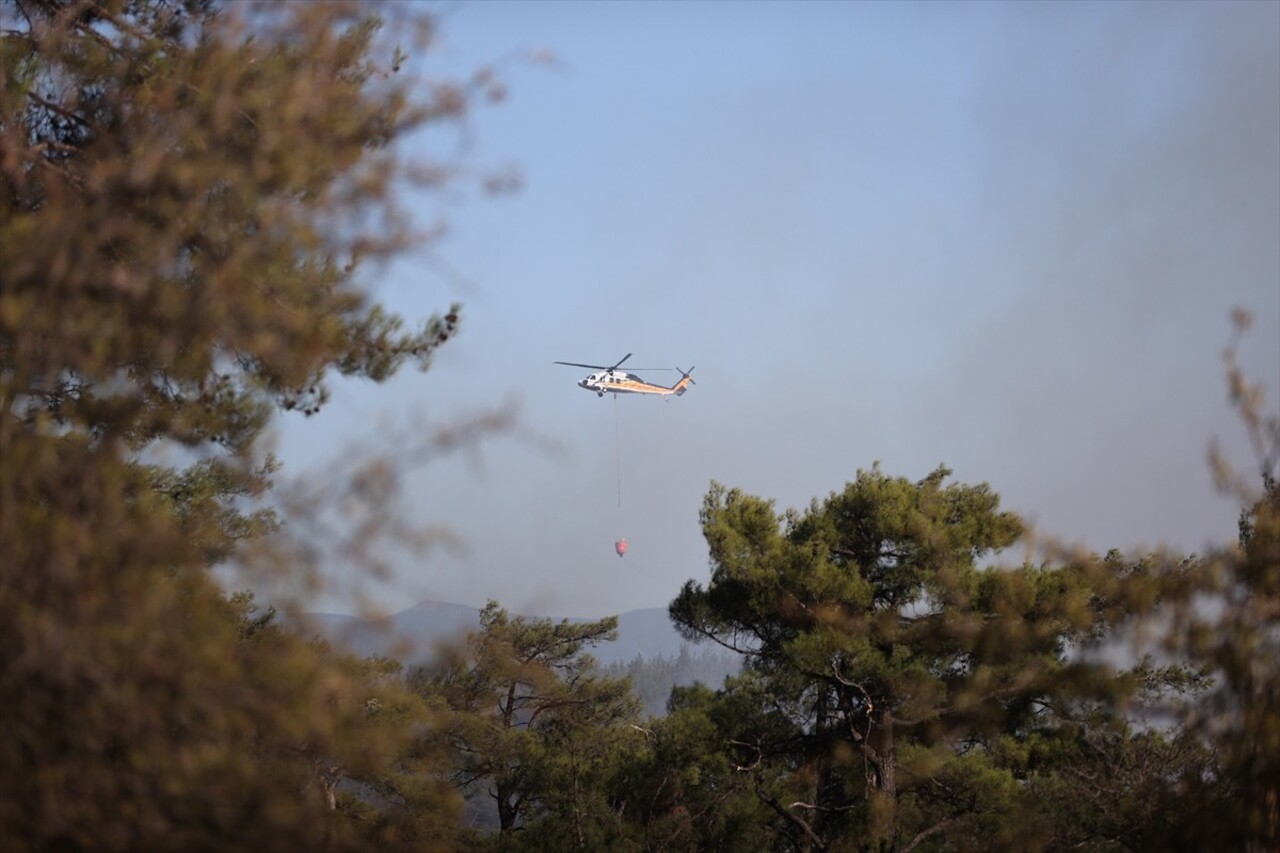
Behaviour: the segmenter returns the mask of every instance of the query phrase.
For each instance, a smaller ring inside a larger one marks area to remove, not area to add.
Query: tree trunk
[[[496,800],[499,818],[500,832],[505,834],[513,829],[518,815],[518,809],[516,803],[512,801],[511,797],[505,785],[496,781],[493,795]]]
[[[869,796],[872,837],[881,843],[882,848],[887,847],[894,834],[896,823],[896,759],[892,713],[887,710],[881,710],[873,718],[873,724],[869,733],[870,760],[874,767],[874,784]]]

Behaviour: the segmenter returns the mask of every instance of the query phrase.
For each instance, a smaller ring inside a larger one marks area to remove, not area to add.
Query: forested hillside
[[[370,620],[340,614],[306,613],[301,616],[297,628],[304,633],[311,632],[338,648],[361,657],[395,657],[407,665],[425,664],[437,658],[440,644],[446,645],[480,626],[480,610],[459,605],[425,601],[380,620]],[[670,621],[665,608],[642,608],[618,614],[618,639],[594,648],[594,657],[603,667],[629,663],[637,657],[652,659],[667,657],[675,660],[687,644]],[[585,622],[590,620],[572,616],[569,621]]]
[[[406,322],[374,300],[363,272],[414,242],[393,190],[404,181],[444,192],[465,177],[432,163],[402,163],[396,142],[423,129],[448,129],[479,101],[501,100],[493,74],[431,81],[405,76],[400,46],[425,49],[443,23],[418,4],[314,3],[221,4],[206,0],[8,0],[0,39],[0,698],[0,846],[7,850],[706,850],[857,851],[1278,849],[1280,839],[1280,422],[1235,357],[1249,318],[1240,312],[1226,362],[1227,390],[1259,463],[1243,474],[1215,456],[1217,484],[1239,504],[1239,538],[1195,553],[1091,553],[1027,541],[1027,521],[986,483],[958,482],[946,467],[908,477],[874,465],[830,474],[839,489],[792,510],[731,484],[711,483],[699,512],[711,573],[670,592],[669,619],[689,645],[675,656],[600,667],[592,655],[617,636],[618,618],[559,620],[516,616],[495,600],[430,663],[344,654],[214,573],[231,565],[272,592],[309,589],[319,551],[356,564],[377,559],[401,469],[378,458],[345,469],[318,495],[272,492],[278,463],[263,448],[273,417],[324,408],[335,376],[379,382],[408,367],[421,369],[465,327],[458,305]],[[508,422],[479,416],[432,450],[445,451]]]
[[[727,677],[738,675],[744,663],[740,655],[713,648],[685,646],[675,655],[637,656],[625,663],[617,662],[605,667],[605,674],[610,677],[627,679],[635,696],[641,701],[645,715],[657,717],[665,715],[673,689],[677,687],[689,687],[699,684],[713,688],[721,687]]]

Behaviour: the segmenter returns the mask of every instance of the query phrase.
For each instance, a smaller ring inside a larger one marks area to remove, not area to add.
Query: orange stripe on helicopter
[[[623,391],[634,391],[640,393],[647,393],[670,394],[675,393],[676,389],[648,383],[627,381],[610,383],[605,388],[606,391],[616,390]]]
[[[674,387],[669,387],[647,383],[627,380],[608,383],[602,388],[607,392],[621,391],[622,392],[649,393],[665,395],[678,394],[684,391],[689,383],[689,377],[685,376]]]

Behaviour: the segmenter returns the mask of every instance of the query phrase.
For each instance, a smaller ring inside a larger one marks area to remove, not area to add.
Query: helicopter
[[[694,369],[693,366],[687,371],[675,367],[682,377],[677,383],[669,387],[646,381],[634,373],[618,370],[619,366],[632,356],[632,352],[628,354],[611,366],[558,361],[554,364],[587,368],[599,371],[586,376],[577,383],[579,387],[596,393],[602,398],[606,392],[615,394],[624,393],[647,394],[663,396],[682,396],[690,384],[695,384],[690,375]],[[632,370],[668,370],[671,368],[632,368]]]

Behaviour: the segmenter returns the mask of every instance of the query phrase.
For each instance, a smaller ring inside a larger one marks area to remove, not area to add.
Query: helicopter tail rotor
[[[677,367],[675,369],[681,373],[682,377],[670,390],[677,396],[682,396],[688,390],[688,386],[695,383],[690,374],[691,374],[694,368],[692,366],[687,372]]]

